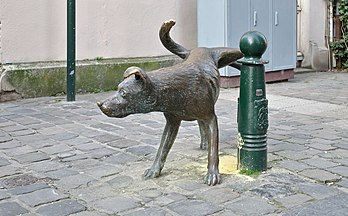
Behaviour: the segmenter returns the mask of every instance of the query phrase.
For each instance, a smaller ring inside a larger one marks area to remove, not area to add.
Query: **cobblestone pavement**
[[[160,112],[143,115],[135,115],[122,119],[113,119],[101,114],[95,101],[104,99],[113,93],[78,95],[77,102],[67,103],[64,97],[51,97],[22,100],[0,104],[0,215],[43,215],[52,216],[73,215],[77,216],[114,215],[140,216],[147,215],[222,215],[348,215],[348,73],[323,73],[296,74],[295,79],[283,83],[267,84],[267,96],[269,100],[269,113],[270,125],[268,136],[268,149],[269,171],[253,177],[233,173],[222,166],[235,163],[236,149],[236,103],[239,89],[222,89],[216,108],[219,120],[222,182],[219,186],[210,187],[203,184],[202,178],[206,171],[207,153],[199,149],[200,140],[197,122],[184,122],[160,178],[143,181],[142,174],[152,163],[164,125],[164,117]]]

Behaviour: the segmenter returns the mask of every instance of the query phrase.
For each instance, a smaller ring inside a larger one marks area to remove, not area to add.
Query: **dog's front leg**
[[[208,170],[206,175],[204,179],[204,183],[213,186],[220,183],[219,167],[218,169],[219,164],[218,139],[218,129],[217,118],[215,114],[213,114],[213,115],[209,120],[205,122],[206,126],[203,128],[207,128],[206,134],[208,142]]]
[[[174,142],[177,135],[181,120],[177,119],[176,117],[169,114],[165,114],[166,120],[166,125],[162,135],[161,142],[154,161],[152,167],[144,172],[144,177],[145,179],[150,178],[154,178],[159,176],[166,160],[168,154]]]

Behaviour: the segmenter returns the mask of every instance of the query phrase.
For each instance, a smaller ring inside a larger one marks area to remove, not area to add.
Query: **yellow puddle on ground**
[[[239,170],[237,170],[237,158],[233,156],[229,155],[224,155],[219,157],[219,170],[221,174],[238,174],[239,172]]]
[[[239,172],[239,170],[237,170],[237,159],[235,156],[227,155],[220,155],[219,158],[219,168],[220,174],[238,174]],[[199,172],[204,173],[207,171],[207,160],[205,156],[205,159],[200,162],[199,163],[195,162],[191,164],[187,164],[187,166],[186,167],[190,169],[194,168],[195,169]]]

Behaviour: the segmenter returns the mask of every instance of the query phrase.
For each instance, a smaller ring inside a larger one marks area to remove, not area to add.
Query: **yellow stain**
[[[233,156],[228,155],[224,155],[219,157],[219,170],[221,174],[238,174],[239,172],[239,170],[237,170],[237,158]]]
[[[237,158],[233,156],[229,155],[220,155],[219,158],[219,168],[220,174],[239,174],[239,170],[237,170]],[[205,173],[207,169],[206,159],[200,162],[196,162],[190,163],[186,165],[186,168],[191,170],[191,171],[195,170],[199,172],[200,173]]]

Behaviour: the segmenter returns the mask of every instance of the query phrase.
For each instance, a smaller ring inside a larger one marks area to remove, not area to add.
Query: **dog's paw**
[[[144,179],[155,178],[159,176],[160,174],[160,170],[158,169],[151,168],[146,170],[145,171],[143,175]]]
[[[208,172],[204,178],[204,183],[210,186],[213,186],[220,183],[221,181],[219,173],[210,173]]]

